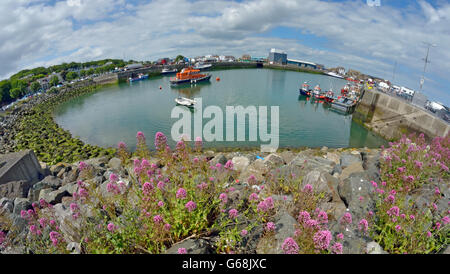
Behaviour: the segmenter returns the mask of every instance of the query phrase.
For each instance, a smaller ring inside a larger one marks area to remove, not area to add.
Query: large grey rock
[[[380,154],[378,153],[370,153],[372,154],[366,153],[360,153],[362,154],[363,162],[363,167],[367,174],[368,174],[369,180],[372,180],[376,182],[380,182],[381,178],[380,177]]]
[[[109,160],[108,165],[111,169],[116,170],[117,170],[117,171],[121,169],[122,161],[118,158],[114,157]]]
[[[340,163],[341,167],[344,169],[348,166],[353,163],[361,163],[362,165],[362,158],[359,152],[357,154],[347,153],[343,153],[341,154]]]
[[[295,233],[297,222],[287,211],[283,210],[279,212],[275,218],[276,219],[275,226],[276,226],[275,233],[274,237],[268,237],[262,238],[258,244],[257,253],[261,254],[265,253],[266,254],[283,254],[282,245],[285,239],[289,237],[293,237]]]
[[[314,192],[319,193],[325,193],[325,201],[335,201],[339,200],[340,196],[338,191],[338,187],[339,181],[334,177],[329,174],[329,173],[315,169],[307,173],[302,182],[302,188],[308,184],[312,186]]]
[[[32,205],[30,201],[28,199],[24,198],[15,198],[14,201],[14,206],[13,213],[16,215],[20,215],[21,211],[24,210],[32,209]]]
[[[41,190],[39,200],[42,198],[43,199],[48,203],[54,205],[58,203],[61,203],[63,197],[67,196],[71,196],[71,192],[70,194],[66,189],[61,189],[60,187],[60,189],[52,191],[48,191],[51,189],[45,189]]]
[[[79,176],[80,172],[80,170],[78,169],[71,169],[71,170],[64,174],[63,180],[62,181],[62,185],[64,185],[70,183],[76,182]]]
[[[299,170],[296,172],[292,171],[298,175],[303,175],[308,172],[312,170],[316,170],[325,172],[332,173],[335,164],[333,161],[320,157],[307,155],[306,153],[299,153],[288,165],[294,168]]]
[[[388,254],[387,252],[383,250],[383,249],[379,244],[374,241],[367,243],[366,249],[366,253],[369,254]]]
[[[250,164],[250,160],[246,157],[244,156],[235,156],[237,157],[233,157],[232,160],[234,170],[236,170],[240,172],[244,171],[249,165]]]
[[[56,190],[62,185],[62,180],[54,176],[47,176],[42,180],[31,187],[28,193],[28,198],[31,202],[35,202],[39,200],[39,197],[41,190],[45,189],[49,189]]]
[[[251,163],[240,175],[239,180],[242,182],[247,182],[248,178],[252,175],[255,176],[255,177],[258,182],[262,182],[264,180],[264,176],[268,171],[269,173],[269,168],[266,164],[265,166],[263,159],[257,159]]]
[[[352,163],[343,169],[340,175],[340,180],[342,180],[342,181],[348,178],[351,174],[364,171],[364,169],[361,163],[359,162],[354,162]]]
[[[340,164],[340,156],[336,153],[331,152],[327,152],[327,155],[326,153],[325,158],[334,162],[335,162],[336,165]]]
[[[341,198],[346,205],[350,212],[354,217],[353,219],[358,221],[366,216],[369,211],[374,211],[375,207],[375,199],[374,201],[375,193],[374,194],[375,189],[372,185],[368,179],[368,175],[364,172],[360,172],[351,174],[348,178],[340,182],[338,186],[338,191]]]
[[[210,165],[214,166],[219,163],[222,165],[225,165],[227,161],[227,158],[223,155],[225,154],[220,153],[218,154],[214,157],[214,158],[210,160]]]
[[[274,153],[272,153],[270,154],[264,158],[264,164],[268,165],[272,167],[276,167],[280,166],[284,164],[284,161],[282,157]]]
[[[33,151],[31,150],[25,150],[19,152],[11,153],[0,156],[0,185],[13,181],[21,181],[21,180],[29,182],[30,184],[34,183],[38,181],[42,175],[41,167]]]
[[[284,162],[288,164],[295,158],[295,154],[291,151],[284,151],[280,153],[280,156],[283,158]]]
[[[26,198],[27,196],[28,191],[30,188],[32,184],[30,182],[23,180],[19,180],[21,181],[14,181],[6,183],[0,185],[0,197],[17,198],[15,197],[22,198]]]
[[[178,243],[174,245],[165,252],[167,254],[177,254],[179,248],[185,248],[187,252],[187,254],[210,254],[214,253],[214,249],[209,242],[203,239],[189,239],[179,243]]]

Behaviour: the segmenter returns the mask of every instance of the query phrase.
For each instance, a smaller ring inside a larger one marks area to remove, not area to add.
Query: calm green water
[[[378,147],[386,142],[352,121],[351,115],[344,115],[333,111],[323,104],[311,102],[299,96],[299,86],[305,81],[309,81],[311,85],[320,84],[323,90],[332,86],[335,91],[339,90],[346,84],[346,80],[320,75],[288,71],[265,69],[235,69],[231,70],[212,71],[211,82],[174,88],[169,87],[169,77],[155,77],[148,80],[131,83],[125,83],[105,88],[93,94],[80,97],[59,106],[55,113],[55,119],[58,124],[85,142],[105,147],[116,146],[119,141],[123,141],[133,149],[136,143],[135,135],[140,130],[147,136],[148,144],[153,146],[153,139],[156,132],[161,131],[170,138],[172,125],[180,119],[171,118],[171,112],[175,104],[174,99],[179,96],[202,99],[203,110],[210,105],[215,105],[221,108],[225,117],[226,106],[268,106],[268,121],[270,121],[270,106],[279,106],[279,139],[280,147],[323,147]],[[246,141],[236,142],[204,142],[204,147],[259,147],[261,142],[250,141],[246,135]],[[211,119],[203,118],[203,125]],[[224,126],[224,140],[226,135]],[[220,81],[215,80],[220,76]]]

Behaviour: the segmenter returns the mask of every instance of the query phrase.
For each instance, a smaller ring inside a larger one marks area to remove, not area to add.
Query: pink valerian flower
[[[394,206],[388,210],[387,213],[390,216],[399,216],[399,211],[400,211],[398,207],[396,206]]]
[[[186,190],[183,188],[179,188],[176,193],[176,198],[178,199],[182,199],[186,198],[187,194]]]
[[[53,245],[55,246],[59,245],[57,244],[62,241],[61,239],[61,235],[57,232],[55,231],[51,231],[49,235]]]
[[[438,230],[441,228],[441,223],[440,222],[436,222],[435,229]]]
[[[368,223],[366,219],[362,219],[359,223],[358,225],[358,229],[361,231],[367,232],[368,228]]]
[[[305,223],[311,219],[310,214],[306,211],[301,211],[299,214],[299,215],[297,219],[299,223]]]
[[[303,189],[303,192],[310,193],[314,192],[313,191],[313,187],[309,184],[306,184]]]
[[[200,151],[201,150],[203,145],[202,140],[202,138],[198,136],[195,139],[195,149],[196,151]]]
[[[403,220],[404,219],[406,218],[406,215],[402,213],[400,216]]]
[[[257,183],[256,177],[252,174],[253,175],[250,175],[247,181],[248,181],[248,184],[252,185]]]
[[[415,167],[419,169],[422,169],[423,163],[419,161],[415,160],[414,163],[415,163]]]
[[[289,237],[285,239],[281,247],[285,255],[286,254],[298,254],[299,252],[299,247],[298,245],[293,238]]]
[[[266,203],[264,202],[266,201],[261,201],[257,206],[257,210],[261,212],[267,212],[269,209]]]
[[[394,195],[390,195],[387,197],[387,201],[393,204],[394,204],[395,200],[395,196]]]
[[[447,214],[446,216],[442,218],[442,221],[444,225],[446,225],[450,223],[450,218]]]
[[[187,254],[187,252],[186,248],[178,248],[178,249],[177,253],[180,254]]]
[[[347,212],[348,213],[345,213],[341,219],[341,224],[351,224],[352,222],[352,217],[351,213]]]
[[[304,221],[304,226],[308,228],[314,228],[312,229],[319,228],[319,222],[317,220],[311,219],[309,220],[305,222]]]
[[[81,161],[79,163],[79,169],[82,171],[86,169],[87,168],[87,164],[85,162]]]
[[[167,223],[165,224],[163,225],[165,226],[163,226],[166,231],[170,231],[171,227],[171,225]]]
[[[159,150],[165,149],[165,148],[167,145],[167,138],[162,132],[158,132],[155,134],[155,138],[154,143],[156,149]]]
[[[443,171],[449,172],[449,168],[443,163],[441,161],[440,165],[442,170],[445,170]]]
[[[120,193],[120,190],[118,186],[115,182],[108,182],[107,185],[107,191],[111,193],[118,194]]]
[[[43,228],[45,228],[47,224],[47,222],[48,222],[46,218],[40,218],[39,221],[40,226]]]
[[[273,199],[272,197],[269,197],[264,200],[264,202],[265,202],[268,209],[272,209],[274,208],[274,204]]]
[[[234,219],[235,217],[236,219],[238,215],[238,211],[235,209],[230,209],[229,212],[229,218]]]
[[[149,182],[145,182],[142,187],[142,192],[143,190],[144,195],[149,195],[152,190],[154,189],[153,185]]]
[[[200,188],[198,189],[203,190],[207,188],[208,186],[208,184],[204,182],[203,182],[199,184],[198,183],[197,188]]]
[[[437,210],[438,208],[436,204],[434,203],[432,203],[433,210]]]
[[[153,220],[155,224],[158,224],[163,222],[163,218],[159,215],[157,215],[153,217]]]
[[[143,132],[139,131],[139,133],[138,131],[136,137],[138,141],[145,141],[145,134],[144,136]]]
[[[85,188],[81,187],[78,190],[78,196],[81,198],[87,198],[89,195],[88,191]]]
[[[114,231],[118,228],[113,224],[115,223],[109,223],[107,226],[108,231],[112,232],[116,232]]]
[[[276,227],[274,223],[272,222],[268,222],[266,225],[266,230],[270,232],[275,231]]]
[[[30,232],[35,235],[37,235],[37,230],[38,230],[36,226],[35,225],[31,225],[29,228]]]
[[[378,186],[376,182],[375,181],[371,181],[372,186],[375,188],[379,187]]]
[[[118,141],[118,149],[121,150],[126,150],[127,148],[126,144],[124,142],[120,141],[119,143]]]
[[[118,176],[116,174],[112,173],[111,172],[109,179],[110,182],[113,183],[117,182],[118,180]]]
[[[386,186],[387,183],[384,181],[380,184],[382,184],[382,186]]]
[[[410,220],[415,220],[415,216],[413,215],[411,215],[409,216]]]
[[[224,165],[225,169],[232,170],[233,168],[233,164],[231,160],[228,160],[225,165],[225,167]]]
[[[163,181],[159,181],[157,185],[158,189],[163,190],[165,186],[165,183]]]
[[[249,196],[249,201],[255,201],[259,200],[259,198],[257,193],[251,193]]]
[[[328,216],[326,212],[324,211],[320,211],[318,215],[318,218],[322,224],[324,224],[328,223]]]
[[[228,200],[228,197],[226,193],[221,193],[219,196],[220,201],[221,199],[222,204],[226,204]]]
[[[440,195],[441,194],[439,188],[437,187],[435,187],[435,192],[433,192],[437,195]]]
[[[197,206],[195,202],[191,201],[190,201],[186,203],[185,208],[190,212],[196,209]]]
[[[337,237],[339,240],[343,240],[344,236],[342,233],[339,233],[337,236]]]
[[[399,225],[396,225],[395,229],[398,231],[399,231],[403,228]]]
[[[342,254],[343,252],[343,247],[342,243],[336,242],[336,243],[332,245],[331,250],[334,254]]]
[[[164,206],[164,202],[163,201],[159,201],[157,205],[159,206],[157,207],[163,207]]]
[[[323,250],[324,250],[328,249],[330,242],[332,238],[331,232],[327,230],[323,230],[315,233],[313,237],[314,244],[316,249]]]
[[[428,238],[432,237],[432,233],[429,231],[427,231],[427,237],[430,237]]]
[[[360,195],[359,200],[361,203],[364,199],[364,197],[362,196],[361,197]]]
[[[243,229],[240,234],[243,238],[245,236],[249,233],[248,232],[247,230]]]
[[[176,150],[182,152],[185,150],[185,144],[183,140],[181,140],[177,142],[176,146]]]
[[[405,172],[406,168],[407,167],[401,167],[397,168],[397,170],[400,174],[401,173]]]

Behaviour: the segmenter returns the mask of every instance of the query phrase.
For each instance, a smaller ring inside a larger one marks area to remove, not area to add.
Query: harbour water
[[[323,91],[332,87],[336,93],[346,84],[345,80],[322,75],[260,68],[262,69],[237,69],[212,71],[211,81],[207,83],[189,84],[178,87],[169,87],[169,76],[151,77],[147,80],[106,87],[95,93],[80,97],[60,105],[54,114],[57,123],[85,142],[105,147],[116,146],[119,141],[124,141],[132,150],[136,143],[136,132],[141,131],[147,136],[148,144],[152,144],[155,133],[161,131],[170,137],[172,125],[179,119],[171,118],[171,112],[175,104],[174,99],[180,96],[190,98],[202,98],[203,109],[214,104],[225,112],[226,106],[267,106],[270,115],[270,106],[279,106],[279,137],[280,147],[378,147],[387,142],[353,121],[352,116],[334,112],[327,105],[308,100],[299,95],[299,88],[304,81],[308,81],[312,87],[319,83]],[[228,147],[260,147],[261,141],[249,141],[248,132],[245,141],[204,142],[205,147],[223,148]],[[212,119],[203,118],[203,125]],[[218,76],[221,81],[215,81]],[[226,135],[224,126],[224,140]],[[169,140],[172,145],[175,141]]]

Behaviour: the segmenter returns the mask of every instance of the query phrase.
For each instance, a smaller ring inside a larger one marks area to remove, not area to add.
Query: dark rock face
[[[364,172],[360,172],[356,173],[352,173],[349,177],[339,184],[338,189],[339,194],[342,200],[346,205],[350,212],[358,221],[366,216],[369,211],[373,211],[375,207],[374,193],[375,189],[371,184],[369,180],[368,175]]]

